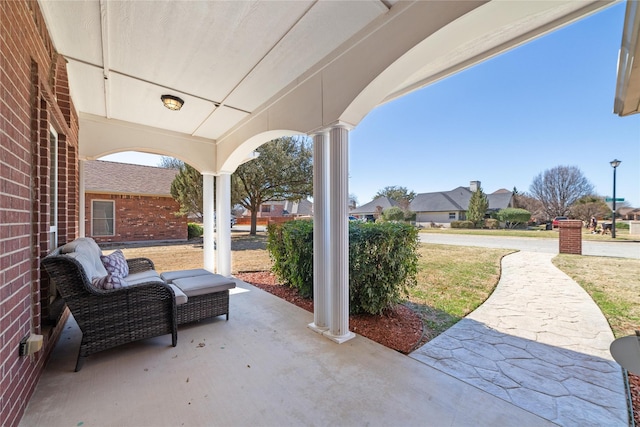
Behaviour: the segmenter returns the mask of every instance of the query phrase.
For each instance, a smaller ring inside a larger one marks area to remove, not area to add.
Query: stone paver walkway
[[[501,279],[495,291],[483,305],[444,333],[412,353],[411,357],[562,426],[629,426],[626,393],[621,367],[610,356],[609,347],[614,338],[608,323],[597,306],[580,286],[551,263],[554,253],[517,252],[503,258]]]

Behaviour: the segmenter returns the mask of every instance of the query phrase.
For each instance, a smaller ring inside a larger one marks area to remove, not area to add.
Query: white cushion
[[[188,299],[187,295],[183,293],[181,289],[174,285],[173,284],[169,284],[170,287],[174,290],[175,296],[176,304],[179,305],[186,303]]]
[[[236,286],[234,281],[221,275],[209,273],[208,275],[204,275],[180,279],[174,280],[173,284],[179,287],[188,297],[200,295],[232,289]]]
[[[72,252],[65,255],[66,256],[74,259],[80,263],[89,281],[93,281],[94,278],[99,277],[103,277],[107,276],[106,271],[104,273],[106,274],[100,274],[96,269],[94,261],[91,255],[84,252]]]
[[[78,238],[71,242],[64,245],[61,249],[61,254],[79,253],[83,253],[93,261],[95,272],[95,276],[102,277],[106,276],[108,274],[100,258],[102,253],[96,242],[90,238]]]
[[[160,276],[165,282],[169,283],[173,283],[174,280],[178,279],[198,276],[212,274],[212,273],[204,269],[189,269],[187,270],[169,271],[161,274]]]
[[[137,284],[148,282],[157,282],[164,283],[159,274],[154,270],[148,270],[142,272],[130,274],[125,279],[128,283],[132,285]]]

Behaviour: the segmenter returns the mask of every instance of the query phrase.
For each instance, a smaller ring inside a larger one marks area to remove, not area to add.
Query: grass
[[[503,256],[514,251],[506,249],[493,249],[444,245],[420,244],[419,249],[419,260],[418,285],[410,291],[407,305],[420,314],[426,326],[426,338],[431,339],[440,334],[483,303],[495,289],[500,276],[500,263]],[[598,305],[609,322],[616,337],[633,334],[636,329],[640,329],[640,260],[560,254],[554,258],[553,263],[583,287]],[[202,267],[202,243],[197,241],[186,244],[164,245],[141,247],[120,246],[128,258],[141,256],[151,258],[160,272],[164,271]],[[260,233],[256,236],[251,236],[246,233],[232,233],[232,273],[270,270],[272,263],[266,250],[266,233]],[[456,231],[494,233],[489,230],[456,230]]]
[[[517,237],[558,239],[559,233],[557,230],[532,229],[525,230],[521,229],[499,229],[495,230],[483,229],[462,229],[440,228],[421,228],[420,233],[445,234],[480,235],[507,237]],[[594,241],[612,241],[611,235],[607,234],[608,235],[591,234],[588,229],[584,229],[582,235],[583,240]],[[629,229],[620,229],[616,228],[616,240],[633,241],[640,240],[640,236],[629,234]]]
[[[583,287],[597,304],[607,319],[616,338],[634,334],[635,330],[640,328],[640,260],[603,257],[595,257],[565,254],[561,254],[553,259],[553,263]]]
[[[162,244],[151,246],[139,247],[126,245],[115,246],[109,249],[121,248],[127,258],[146,257],[153,260],[157,271],[161,272],[184,269],[202,268],[203,260],[203,245],[201,239],[186,243]],[[266,233],[260,233],[253,237],[247,232],[233,232],[232,237],[232,266],[231,264],[232,274],[251,271],[267,271],[271,269],[272,262],[266,250]]]
[[[412,309],[420,314],[427,328],[427,339],[433,339],[483,303],[493,291],[500,277],[500,262],[503,256],[514,251],[506,249],[494,249],[441,245],[420,244],[419,251],[418,285],[410,290],[408,304]]]

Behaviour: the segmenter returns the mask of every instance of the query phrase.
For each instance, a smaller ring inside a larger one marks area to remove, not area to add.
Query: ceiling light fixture
[[[184,101],[180,98],[175,96],[169,95],[163,95],[162,94],[161,99],[165,107],[171,110],[176,111],[181,109],[184,103]]]

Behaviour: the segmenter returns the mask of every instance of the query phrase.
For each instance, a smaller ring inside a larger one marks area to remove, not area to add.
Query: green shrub
[[[385,223],[381,224],[350,224],[349,236],[350,242],[349,254],[350,300],[350,310],[352,314],[360,313],[379,314],[406,298],[409,288],[416,285],[416,280],[418,257],[417,253],[418,243],[418,230],[410,225],[399,223]]]
[[[408,210],[404,212],[404,220],[408,222],[410,222],[415,221],[417,217],[417,213],[413,211]]]
[[[499,227],[499,222],[497,219],[491,218],[487,218],[489,219],[485,219],[485,227],[491,229],[498,229]]]
[[[397,207],[398,206],[393,206],[383,210],[382,214],[385,221],[403,221],[405,217],[405,215],[401,208]]]
[[[203,228],[200,224],[194,223],[188,223],[188,239],[190,239],[200,237],[203,235]]]
[[[498,211],[496,215],[500,221],[505,223],[507,228],[515,228],[520,225],[528,223],[531,218],[531,213],[525,209],[515,208],[506,208]]]
[[[301,296],[308,298],[313,296],[313,221],[297,220],[278,224],[268,224],[268,233],[267,248],[274,263],[273,268],[274,273],[290,287],[297,288]]]
[[[617,218],[616,223],[616,228],[619,229],[624,229],[628,230],[630,228],[629,223],[625,222],[617,222],[619,221]]]
[[[470,229],[476,228],[473,222],[471,221],[465,220],[463,221],[452,221],[451,224],[451,228]]]
[[[409,287],[416,285],[417,263],[418,231],[413,227],[400,223],[371,223],[349,222],[349,276],[350,314],[364,313],[379,314],[400,301],[407,295]],[[298,289],[303,296],[313,296],[313,226],[311,221],[293,221],[287,223],[269,225],[267,248],[274,262],[273,270],[276,275],[287,284]]]

